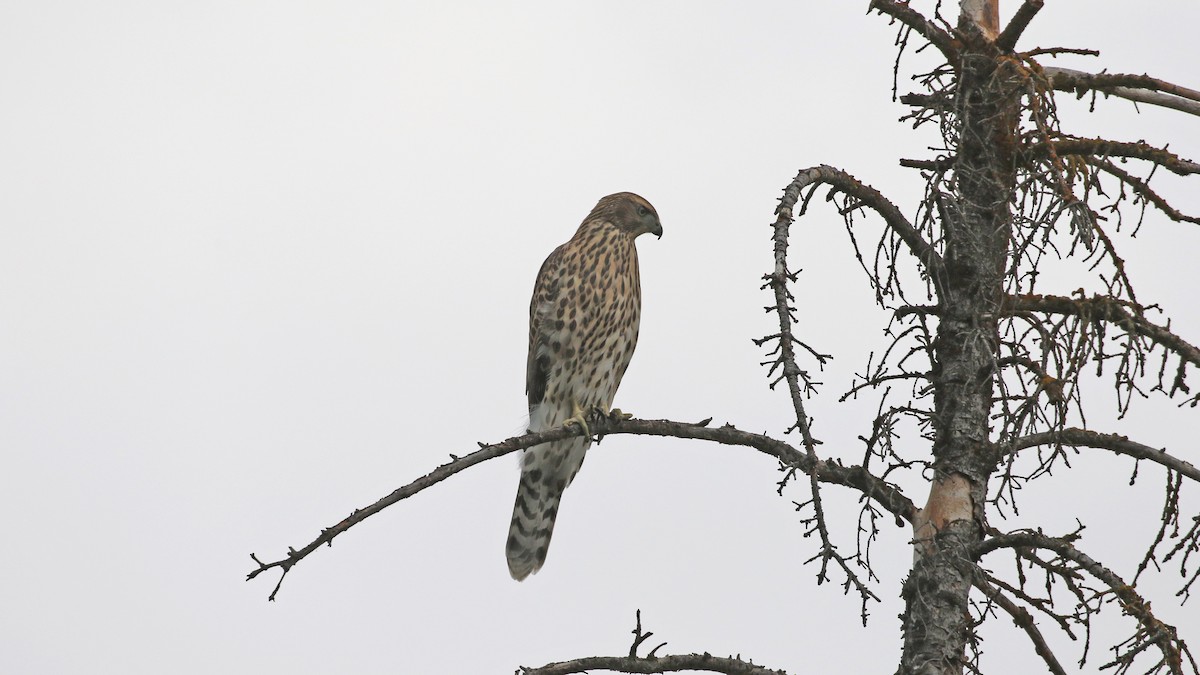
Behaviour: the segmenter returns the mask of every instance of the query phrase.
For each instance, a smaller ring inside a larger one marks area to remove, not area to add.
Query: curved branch
[[[1042,445],[1065,445],[1073,447],[1088,447],[1108,450],[1120,454],[1157,463],[1195,481],[1200,482],[1200,469],[1188,462],[1168,454],[1162,449],[1158,449],[1132,441],[1128,437],[1116,434],[1106,434],[1078,428],[1068,428],[1062,430],[1038,433],[1018,438],[1001,446],[1001,450],[1007,454]]]
[[[900,2],[893,0],[871,0],[868,10],[876,10],[900,22],[925,38],[939,50],[951,65],[956,65],[960,46],[960,42],[948,32],[940,28],[916,10],[911,8],[907,2]]]
[[[793,218],[793,208],[802,190],[811,185],[827,184],[839,191],[854,198],[880,215],[888,226],[905,244],[913,255],[923,264],[939,290],[944,265],[941,257],[930,243],[925,241],[918,230],[909,222],[895,205],[875,189],[861,182],[851,175],[839,169],[825,164],[800,171],[794,180],[785,190],[785,195],[776,211],[778,218],[775,224],[777,231],[780,226],[790,224]]]
[[[670,655],[655,657],[619,656],[599,657],[588,657],[561,662],[551,663],[538,668],[520,668],[517,675],[564,675],[601,670],[628,673],[662,673],[686,671],[701,671],[734,675],[787,675],[784,671],[765,668],[737,658],[726,658],[694,653],[692,654]]]
[[[898,526],[904,520],[911,522],[915,508],[912,502],[899,490],[860,466],[847,466],[822,460],[813,463],[807,455],[788,444],[765,435],[742,431],[728,424],[718,428],[707,428],[708,420],[697,423],[686,423],[667,420],[617,419],[599,417],[588,421],[592,432],[602,437],[609,434],[626,434],[658,436],[711,441],[726,445],[749,447],[775,458],[786,466],[814,473],[820,482],[840,485],[859,491],[867,498],[874,500],[896,517]],[[479,463],[536,445],[579,435],[582,431],[575,425],[510,438],[500,443],[481,446],[479,450],[463,457],[452,456],[452,461],[439,467],[428,474],[398,489],[367,507],[357,510],[334,526],[324,529],[318,537],[300,550],[290,548],[285,558],[267,563],[250,554],[258,567],[246,575],[249,580],[270,569],[279,568],[283,573],[268,599],[274,600],[285,577],[292,567],[323,545],[331,545],[334,538],[360,522],[390,506]]]
[[[832,558],[839,563],[850,582],[854,583],[865,602],[870,592],[842,556],[837,553],[829,535],[819,484],[815,471],[817,460],[815,445],[800,389],[800,377],[807,378],[797,364],[794,346],[801,343],[793,335],[792,326],[795,320],[790,302],[793,298],[786,284],[795,280],[795,275],[790,273],[787,266],[788,234],[792,222],[791,213],[800,194],[799,189],[793,191],[789,184],[776,210],[777,218],[774,225],[773,248],[774,265],[772,273],[766,277],[772,289],[780,331],[777,335],[779,355],[771,367],[771,374],[781,365],[783,372],[782,377],[786,379],[796,421],[792,428],[799,430],[809,467],[808,473],[815,526],[821,542],[820,565],[817,578],[819,584],[827,580],[827,564]],[[823,364],[825,356],[817,355],[818,360]]]
[[[1002,548],[1032,548],[1052,551],[1062,559],[1070,561],[1107,586],[1109,590],[1120,602],[1123,610],[1137,620],[1141,628],[1137,644],[1153,643],[1159,647],[1171,672],[1183,675],[1183,655],[1190,653],[1185,643],[1179,639],[1175,628],[1158,620],[1151,611],[1150,606],[1135,590],[1118,575],[1102,564],[1080,551],[1068,539],[1048,536],[1037,532],[1025,531],[1004,534],[986,539],[978,544],[973,551],[978,558]],[[1123,658],[1132,658],[1140,650],[1136,646],[1129,649],[1126,654],[1116,656],[1119,663]]]
[[[828,562],[832,559],[841,567],[847,579],[847,585],[853,584],[864,600],[863,620],[866,621],[865,601],[874,596],[858,576],[845,557],[838,553],[829,536],[816,468],[819,462],[804,406],[800,383],[801,378],[809,385],[807,376],[796,363],[795,345],[805,346],[793,336],[792,326],[795,322],[792,294],[786,285],[797,277],[788,270],[787,260],[790,228],[794,220],[793,213],[804,189],[824,183],[845,194],[855,201],[854,206],[847,206],[844,213],[866,206],[880,214],[890,228],[924,264],[938,289],[942,263],[936,251],[920,235],[895,206],[880,193],[841,170],[824,165],[801,171],[786,188],[775,211],[774,235],[774,270],[766,278],[775,298],[774,308],[778,316],[780,333],[755,343],[762,345],[767,339],[777,339],[776,357],[771,368],[772,373],[782,366],[782,379],[786,379],[796,421],[794,428],[799,430],[808,462],[811,500],[814,516],[810,520],[821,541],[820,569],[817,575],[818,583],[825,581]],[[812,193],[811,189],[800,210],[803,214]],[[813,352],[823,364],[825,357]],[[850,216],[846,214],[847,227],[850,228]]]
[[[1147,338],[1169,350],[1194,366],[1200,367],[1200,350],[1166,328],[1152,323],[1139,314],[1131,313],[1125,304],[1111,298],[1099,296],[1088,298],[1074,299],[1060,296],[1040,295],[1006,296],[1003,302],[1003,311],[1008,314],[1021,311],[1028,311],[1077,316],[1086,320],[1098,320],[1113,323],[1136,335]]]
[[[1082,95],[1085,91],[1092,90],[1138,102],[1161,106],[1200,116],[1200,92],[1145,75],[1093,73],[1058,67],[1044,67],[1043,70],[1053,88]]]

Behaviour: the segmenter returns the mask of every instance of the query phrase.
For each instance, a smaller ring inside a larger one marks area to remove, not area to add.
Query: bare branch
[[[715,657],[707,653],[678,655],[656,656],[655,652],[666,644],[665,642],[654,648],[644,657],[637,656],[638,648],[655,633],[643,630],[640,609],[636,613],[636,624],[633,632],[634,638],[627,657],[589,657],[548,664],[539,668],[520,667],[516,675],[564,675],[587,672],[597,669],[628,673],[661,673],[683,671],[701,671],[721,673],[728,675],[786,675],[785,671],[768,669],[737,657]]]
[[[1084,320],[1103,321],[1115,324],[1134,334],[1145,337],[1171,351],[1190,364],[1200,367],[1200,350],[1166,328],[1147,321],[1140,313],[1131,313],[1126,304],[1110,297],[1098,296],[1076,299],[1059,296],[1041,295],[1006,296],[1002,309],[1007,313],[1028,311],[1077,316]]]
[[[913,255],[924,265],[937,284],[944,267],[942,258],[930,243],[926,241],[894,204],[872,187],[862,183],[853,176],[839,169],[826,165],[822,165],[801,171],[785,191],[785,196],[776,212],[778,216],[776,227],[785,222],[790,223],[793,217],[792,208],[802,190],[811,185],[827,184],[852,197],[884,218],[886,224],[905,244]]]
[[[903,158],[899,160],[900,166],[932,171],[945,171],[951,169],[954,164],[954,157],[944,157],[933,160],[924,160]]]
[[[1200,163],[1183,159],[1171,152],[1142,142],[1135,143],[1114,141],[1103,139],[1087,139],[1068,138],[1053,140],[1053,149],[1059,156],[1074,155],[1104,157],[1124,157],[1144,160],[1160,165],[1181,176],[1200,173]],[[1030,145],[1029,151],[1036,157],[1049,156],[1050,148],[1041,142]]]
[[[1003,51],[1012,50],[1027,27],[1036,14],[1041,10],[1044,4],[1044,0],[1025,0],[996,40],[997,47]]]
[[[1072,447],[1089,447],[1107,450],[1138,459],[1152,461],[1200,483],[1200,469],[1188,462],[1168,454],[1162,449],[1157,449],[1131,440],[1124,436],[1116,434],[1105,434],[1078,428],[1068,428],[1057,431],[1052,431],[1028,435],[1003,444],[1000,449],[1007,454],[1029,448],[1045,445],[1064,445]]]
[[[766,668],[734,657],[721,657],[698,653],[652,657],[632,657],[626,656],[588,657],[550,664],[537,668],[522,667],[517,671],[517,675],[564,675],[601,670],[626,673],[662,673],[686,671],[698,671],[720,673],[727,675],[787,675],[785,671]]]
[[[1042,658],[1053,675],[1065,675],[1065,671],[1038,628],[1031,614],[986,580],[986,576],[981,570],[977,575],[973,585],[982,592],[989,599],[1009,614],[1015,625],[1022,629],[1033,643],[1035,650]]]
[[[1184,214],[1173,207],[1163,198],[1150,188],[1147,182],[1133,175],[1109,161],[1095,158],[1088,158],[1086,162],[1110,174],[1126,185],[1139,197],[1146,202],[1152,204],[1174,221],[1200,224],[1200,217],[1191,216]]]
[[[783,465],[807,472],[813,471],[819,481],[849,487],[877,502],[896,517],[897,525],[912,520],[915,508],[912,502],[896,488],[859,466],[844,466],[835,462],[819,461],[814,465],[808,456],[787,443],[764,435],[741,431],[728,424],[718,428],[707,428],[708,419],[696,424],[662,420],[620,419],[598,416],[588,421],[591,431],[599,436],[622,434],[648,435],[713,441],[721,444],[753,448],[780,461]],[[368,506],[357,510],[334,526],[324,529],[318,537],[302,549],[290,549],[286,558],[266,563],[251,555],[258,567],[247,575],[247,581],[272,568],[281,568],[283,575],[268,599],[273,601],[285,576],[295,564],[358,523],[390,506],[479,463],[536,445],[579,435],[582,431],[575,425],[510,438],[494,445],[481,445],[479,450],[463,457],[452,456],[453,460]]]
[[[576,427],[560,427],[551,430],[510,438],[500,443],[489,445],[480,444],[480,449],[463,457],[451,456],[452,460],[409,484],[395,490],[385,497],[366,507],[354,511],[339,523],[324,529],[318,537],[301,549],[289,548],[287,557],[270,563],[263,563],[254,554],[250,556],[260,566],[248,574],[247,580],[253,579],[264,571],[277,567],[282,570],[282,575],[268,599],[274,601],[284,578],[293,566],[323,545],[332,546],[332,540],[358,523],[392,505],[440,482],[463,470],[480,463],[515,451],[550,441],[558,440],[583,433]]]
[[[911,8],[908,3],[894,0],[871,0],[869,10],[876,10],[895,19],[924,37],[939,50],[948,61],[953,64],[957,61],[958,53],[960,46],[959,41],[946,31],[936,25],[916,10]]]
[[[1138,102],[1161,106],[1200,116],[1200,92],[1145,75],[1113,74],[1103,73],[1095,74],[1059,67],[1043,67],[1053,89],[1075,93],[1081,96],[1085,91],[1092,90]]]
[[[791,214],[800,193],[789,185],[776,210],[777,217],[774,227],[774,270],[766,277],[775,298],[775,308],[781,331],[775,335],[778,356],[771,366],[771,372],[782,366],[782,377],[786,380],[796,422],[789,430],[796,429],[800,432],[806,456],[810,463],[808,474],[814,523],[821,542],[820,565],[817,575],[818,585],[826,581],[829,560],[835,560],[842,569],[849,583],[854,583],[863,600],[863,617],[866,621],[866,600],[873,595],[833,544],[829,535],[818,479],[815,472],[818,460],[815,445],[800,389],[800,379],[804,377],[806,387],[810,386],[807,377],[797,364],[794,347],[800,342],[793,335],[792,326],[795,321],[791,304],[792,296],[786,284],[796,276],[789,272],[787,263],[788,235],[792,219]],[[810,350],[822,365],[827,357]],[[766,340],[756,342],[761,346]]]
[[[804,375],[796,362],[794,347],[798,341],[793,335],[792,326],[795,321],[790,302],[792,298],[786,284],[795,278],[789,271],[787,266],[788,232],[792,219],[790,215],[800,191],[793,191],[788,187],[776,211],[777,218],[774,228],[774,269],[767,278],[775,298],[775,305],[780,331],[777,335],[779,355],[772,372],[781,364],[786,379],[796,421],[792,428],[799,430],[807,458],[811,465],[809,472],[810,489],[815,523],[822,545],[821,566],[817,576],[818,583],[823,583],[826,578],[827,563],[832,558],[836,558],[848,576],[858,584],[861,593],[864,588],[846,562],[837,554],[829,536],[817,478],[815,472],[817,457],[807,414],[804,408],[799,379]],[[818,355],[818,360],[823,363],[825,357]]]
[[[1142,142],[1134,143],[1097,139],[1061,138],[1048,143],[1040,142],[1028,145],[1026,151],[1034,159],[1049,159],[1056,156],[1083,156],[1093,163],[1099,158],[1112,157],[1122,157],[1142,160],[1163,166],[1175,174],[1183,176],[1200,173],[1200,163],[1183,159],[1171,152]],[[943,171],[953,167],[957,157],[951,155],[932,160],[906,159],[898,160],[901,166],[933,171]],[[932,105],[926,98],[916,95],[906,95],[901,100],[915,105]]]
[[[1055,56],[1067,54],[1086,56],[1099,56],[1100,52],[1098,50],[1082,48],[1052,47],[1048,48],[1036,48],[1020,53],[1024,57],[1034,57],[1042,55],[1051,55]]]
[[[1021,531],[988,538],[977,545],[974,552],[979,559],[990,552],[1003,548],[1026,549],[1042,549],[1052,551],[1062,559],[1070,561],[1107,586],[1112,594],[1119,600],[1124,611],[1138,621],[1140,628],[1134,639],[1126,642],[1127,647],[1124,653],[1118,655],[1113,665],[1124,663],[1142,650],[1145,645],[1154,644],[1162,651],[1166,667],[1177,675],[1183,675],[1183,655],[1191,656],[1186,643],[1178,637],[1175,627],[1165,624],[1155,617],[1146,601],[1126,582],[1117,574],[1077,549],[1068,539],[1048,536],[1038,532]]]

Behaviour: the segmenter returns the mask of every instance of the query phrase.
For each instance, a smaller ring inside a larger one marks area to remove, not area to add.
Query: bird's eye
[[[639,205],[637,209],[639,216],[644,216],[647,214],[647,210],[645,206],[643,206]]]

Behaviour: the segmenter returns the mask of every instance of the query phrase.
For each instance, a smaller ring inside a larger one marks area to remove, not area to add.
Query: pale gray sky
[[[778,195],[801,167],[831,162],[874,184],[911,214],[920,186],[896,158],[920,156],[931,139],[896,121],[905,108],[890,102],[894,29],[859,2],[698,3],[60,2],[0,3],[0,508],[7,532],[0,550],[0,671],[7,673],[482,673],[628,649],[635,608],[672,652],[738,653],[793,673],[893,671],[899,650],[899,583],[909,568],[908,530],[887,528],[877,548],[880,604],[862,629],[857,602],[801,564],[815,551],[791,507],[804,491],[774,495],[775,465],[748,450],[623,436],[597,446],[566,496],[545,570],[522,585],[509,579],[502,553],[517,477],[515,457],[488,462],[371,519],[297,566],[272,604],[273,575],[246,584],[250,551],[271,559],[447,459],[522,430],[528,297],[539,264],[605,193],[635,190],[658,206],[666,236],[640,242],[644,298],[641,342],[616,404],[645,418],[702,419],[778,434],[789,424],[787,398],[768,389],[752,339],[773,331],[759,277],[771,267],[769,225]],[[822,205],[795,230],[806,340],[837,357],[810,408],[825,454],[858,463],[874,402],[835,403],[881,338],[879,316],[837,216]],[[1100,48],[1100,59],[1061,59],[1060,65],[1155,75],[1197,88],[1199,5],[1192,0],[1141,3],[1048,1],[1024,44]],[[1032,487],[1016,527],[1043,522],[1052,534],[1071,529],[1076,511],[1090,526],[1080,547],[1128,575],[1157,521],[1161,475],[1152,466],[1128,489],[1129,464],[1087,452],[1067,471]],[[1198,230],[1154,215],[1134,242],[1120,236],[1142,299],[1161,302],[1179,332],[1200,336]],[[1065,104],[1064,128],[1163,144],[1192,159],[1200,155],[1200,125],[1182,114],[1108,101],[1097,114]],[[1195,411],[1149,402],[1119,422],[1101,389],[1092,428],[1133,435],[1195,461]],[[984,628],[986,663],[1000,673],[1042,668],[1021,634],[1003,617]],[[1160,614],[1200,641],[1200,613],[1172,605],[1174,573],[1145,586]],[[852,548],[856,495],[826,490],[836,541]],[[1111,607],[1086,672],[1106,662],[1105,647],[1131,625]],[[1191,213],[1200,212],[1196,188],[1164,176],[1163,191]],[[1045,291],[1092,287],[1081,276]],[[1058,655],[1072,664],[1080,645],[1065,644]],[[908,73],[930,60],[928,54],[907,58]]]

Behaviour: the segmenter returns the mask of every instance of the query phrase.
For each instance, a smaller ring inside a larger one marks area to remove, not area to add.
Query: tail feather
[[[569,441],[537,446],[526,451],[506,544],[506,556],[511,577],[519,581],[538,571],[544,564],[563,492],[570,483],[582,462],[587,445],[580,438]]]

